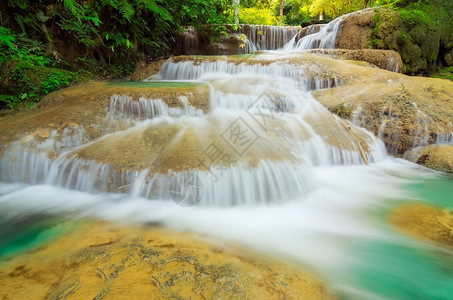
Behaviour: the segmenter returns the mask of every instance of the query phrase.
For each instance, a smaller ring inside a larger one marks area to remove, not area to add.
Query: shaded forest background
[[[95,78],[123,78],[134,71],[137,61],[171,55],[183,26],[191,25],[197,28],[209,24],[212,31],[212,39],[227,33],[225,25],[235,23],[235,8],[239,23],[272,25],[283,24],[296,25],[321,18],[332,19],[340,15],[367,7],[384,5],[397,13],[401,22],[395,25],[403,28],[383,27],[383,17],[376,19],[376,27],[370,46],[374,48],[392,48],[391,43],[385,41],[385,30],[401,30],[401,40],[418,38],[427,34],[438,34],[446,48],[453,48],[451,13],[453,9],[452,1],[448,0],[244,0],[174,0],[170,1],[158,0],[2,0],[0,4],[0,108],[13,109],[32,106],[45,95],[59,88],[78,82]],[[431,57],[431,62],[437,62],[437,57]],[[416,35],[410,33],[418,27]],[[446,61],[441,67],[450,65]]]

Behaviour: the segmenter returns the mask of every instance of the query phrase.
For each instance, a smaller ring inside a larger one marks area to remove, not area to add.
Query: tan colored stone
[[[352,79],[342,86],[313,92],[314,97],[332,111],[337,111],[339,107],[345,107],[359,114],[354,116],[354,112],[346,118],[359,120],[359,125],[371,131],[376,135],[381,132],[383,140],[391,154],[401,155],[412,147],[435,143],[438,135],[453,132],[453,82],[447,80],[421,77],[413,77],[377,69],[360,67],[347,69],[346,72],[353,71]],[[349,74],[340,69],[336,69],[338,73]]]
[[[371,25],[372,17],[375,14],[374,9],[368,9],[358,13],[354,13],[344,19],[340,25],[339,31],[336,37],[335,44],[335,48],[342,49],[363,49],[368,48],[367,45],[372,29]]]
[[[374,65],[382,69],[396,72],[401,73],[403,68],[403,63],[400,55],[398,52],[390,50],[364,49],[357,50],[339,49],[313,49],[306,52],[314,53],[318,53],[323,55],[327,55],[335,58],[339,58],[347,60],[363,61]]]
[[[154,61],[152,61],[148,63],[144,61],[139,61],[136,65],[136,69],[132,75],[131,76],[131,80],[134,81],[140,81],[150,77],[151,76],[157,74],[166,60],[165,58],[161,58]]]
[[[449,173],[453,173],[453,145],[449,144],[435,144],[421,147],[417,147],[409,150],[405,153],[403,157],[408,160],[425,166],[436,170],[445,172]]]
[[[324,285],[309,275],[296,268],[271,260],[258,253],[218,241],[188,233],[179,233],[161,229],[151,228],[121,227],[103,223],[91,222],[82,226],[77,230],[42,247],[4,261],[0,262],[0,299],[7,299],[93,299],[97,298],[114,299],[296,299],[329,299],[333,298]]]
[[[48,131],[44,129],[38,128],[37,131],[38,136],[42,138],[47,138],[49,137],[49,133]]]
[[[404,205],[394,210],[389,217],[391,224],[414,236],[432,241],[437,242],[453,247],[453,211],[446,210],[422,204],[407,204],[409,205]]]

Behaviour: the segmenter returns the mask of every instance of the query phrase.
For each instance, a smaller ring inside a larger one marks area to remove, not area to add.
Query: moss
[[[437,78],[446,79],[453,81],[453,66],[439,70],[437,73],[431,75],[431,77]]]
[[[399,52],[405,65],[404,72],[411,75],[420,74],[427,74],[436,72],[439,64],[448,64],[452,63],[450,58],[453,45],[453,35],[451,30],[453,23],[452,18],[447,16],[447,8],[453,5],[450,4],[445,8],[430,2],[418,1],[419,2],[402,5],[396,9],[380,9],[373,16],[371,20],[372,31],[369,38],[372,48],[395,50]]]
[[[353,105],[343,104],[344,103],[331,107],[329,107],[329,111],[344,119],[350,119],[352,116],[354,110],[354,106]]]

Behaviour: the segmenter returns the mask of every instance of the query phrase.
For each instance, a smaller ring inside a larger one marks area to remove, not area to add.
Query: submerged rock
[[[27,298],[44,299],[81,298],[85,299],[120,298],[162,299],[166,298],[193,299],[334,299],[324,285],[311,276],[297,269],[269,259],[258,253],[192,234],[153,228],[121,227],[103,223],[88,222],[77,230],[39,248],[0,262],[0,298],[5,299],[16,299]]]
[[[434,145],[431,145],[419,147],[414,148],[409,150],[404,154],[403,158],[418,164],[440,171],[449,173],[453,173],[453,144],[438,144]]]
[[[453,247],[453,211],[420,204],[410,204],[399,207],[392,212],[390,216],[390,222],[395,226],[414,236],[436,242]]]

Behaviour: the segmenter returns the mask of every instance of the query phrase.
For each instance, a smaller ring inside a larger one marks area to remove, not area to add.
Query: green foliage
[[[328,107],[331,112],[344,119],[351,119],[353,115],[354,109],[355,109],[354,106],[342,103],[342,104],[337,105],[332,107]]]
[[[308,0],[286,0],[283,4],[283,14],[286,20],[285,22],[289,25],[300,25],[302,22],[310,20],[310,14],[309,9]],[[278,0],[275,4],[273,9],[276,16],[279,15],[279,4]]]
[[[277,25],[278,23],[278,19],[274,16],[272,15],[272,11],[269,9],[246,8],[242,8],[239,13],[239,20],[241,24],[248,24],[271,25]]]
[[[453,66],[449,66],[451,67],[444,68],[440,70],[436,73],[431,75],[431,77],[439,78],[443,79],[447,79],[453,81]]]
[[[52,59],[43,55],[44,47],[42,43],[28,39],[23,34],[19,35],[13,34],[9,28],[0,27],[0,66],[2,70],[0,74],[0,108],[7,107],[11,109],[15,109],[26,103],[30,106],[39,101],[42,96],[62,87],[67,86],[78,79],[77,73],[52,68],[53,63]]]
[[[155,57],[171,54],[170,50],[182,25],[191,25],[198,27],[207,24],[212,25],[210,29],[217,32],[226,33],[226,25],[230,9],[230,0],[176,0],[172,1],[158,0],[15,0],[7,0],[6,11],[1,12],[2,27],[0,33],[1,90],[0,107],[6,106],[14,108],[25,102],[33,103],[51,91],[70,84],[83,78],[95,76],[105,78],[123,77],[133,72],[138,59],[144,56]],[[55,69],[57,66],[68,70]]]
[[[310,5],[309,8],[311,16],[316,16],[323,12],[326,16],[334,18],[346,13],[362,9],[364,2],[363,0],[352,0],[348,1],[340,0],[313,0]]]
[[[427,74],[435,72],[439,65],[451,65],[453,62],[449,60],[449,53],[453,51],[453,20],[448,12],[453,9],[453,1],[427,0],[412,1],[406,0],[393,1],[389,6],[393,9],[383,10],[375,14],[373,19],[374,27],[370,39],[372,48],[397,50],[400,53],[404,63],[404,72],[411,75],[420,74]]]

